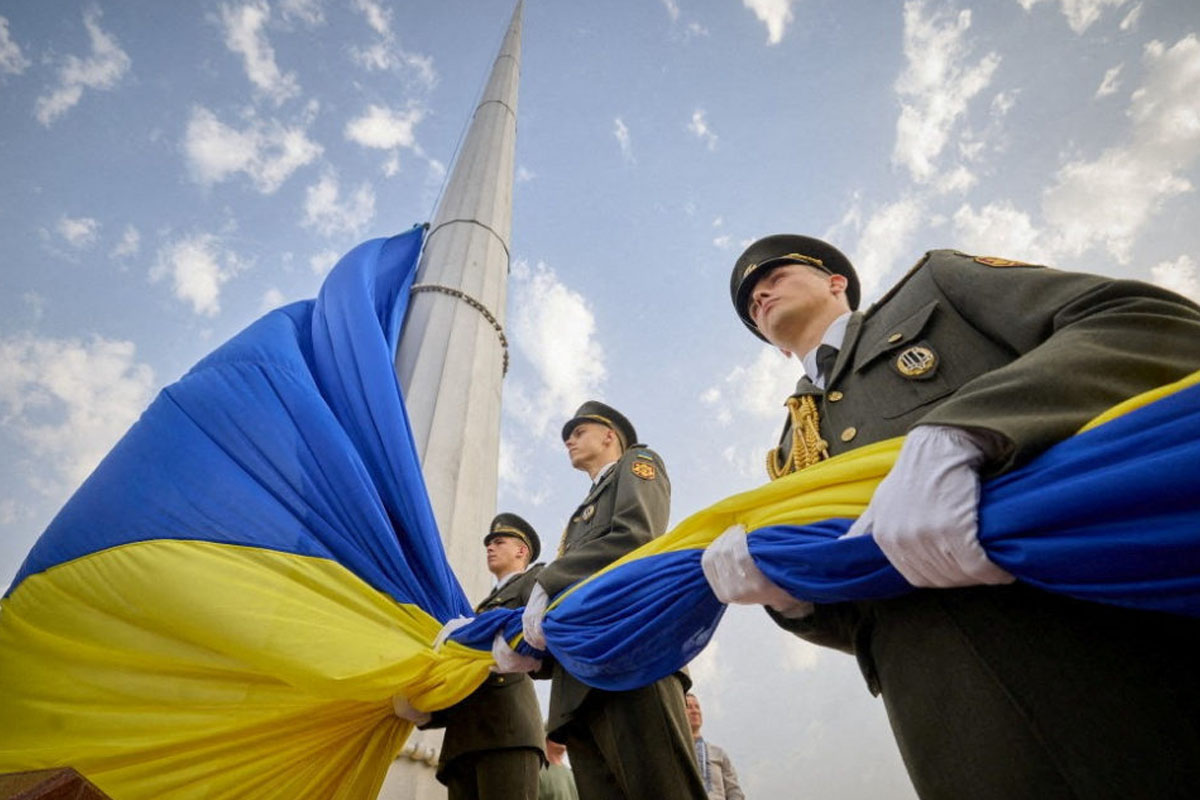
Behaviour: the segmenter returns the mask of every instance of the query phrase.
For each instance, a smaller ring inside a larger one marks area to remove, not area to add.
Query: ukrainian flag
[[[725,610],[708,586],[700,565],[702,550],[727,528],[738,523],[747,529],[749,550],[760,570],[794,597],[819,603],[889,598],[914,590],[883,556],[871,536],[841,538],[868,503],[876,486],[892,467],[904,439],[898,438],[865,446],[718,503],[686,519],[673,530],[554,597],[543,626],[552,656],[577,678],[600,689],[623,690],[645,685],[685,666],[709,641]],[[979,511],[979,538],[990,559],[1024,583],[1085,600],[1200,617],[1200,377],[1200,373],[1123,402],[1023,467],[984,483]],[[453,634],[451,638],[483,647],[491,631],[502,630],[515,642],[521,628],[512,611],[496,610]]]
[[[33,548],[0,606],[0,772],[70,765],[116,798],[373,797],[412,725],[394,716],[391,698],[399,694],[426,711],[452,705],[485,678],[491,655],[450,643],[436,653],[431,644],[445,621],[472,611],[444,556],[391,362],[423,238],[420,227],[397,237],[364,243],[341,260],[316,299],[270,312],[165,389],[63,508]]]

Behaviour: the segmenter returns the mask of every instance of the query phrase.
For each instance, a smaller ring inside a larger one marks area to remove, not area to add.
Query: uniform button
[[[887,340],[890,343],[894,343],[900,341],[903,337],[902,333],[897,332],[890,335]]]
[[[837,402],[841,400],[844,396],[842,392],[835,390],[828,392],[826,397],[829,402]]]
[[[505,678],[502,676],[501,675],[498,679],[498,683],[502,684],[505,682]]]
[[[840,436],[841,442],[849,442],[857,435],[857,429],[852,426],[843,430]]]

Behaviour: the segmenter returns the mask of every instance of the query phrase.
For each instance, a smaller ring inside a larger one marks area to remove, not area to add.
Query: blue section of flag
[[[1200,616],[1200,384],[1195,384],[1059,443],[1025,466],[984,483],[979,510],[979,538],[990,559],[1024,583],[1080,599],[1149,610]],[[765,575],[796,596],[823,603],[891,597],[913,588],[894,570],[870,537],[839,539],[851,520],[832,520],[815,526],[763,528],[749,533],[749,548]]]
[[[1200,384],[1195,384],[1056,445],[1028,465],[984,484],[980,508],[980,540],[992,559],[1022,582],[1079,599],[1200,617]],[[543,623],[550,652],[568,671],[595,688],[621,690],[646,685],[683,667],[706,646],[725,608],[712,593],[700,569],[700,549],[680,549],[634,559],[577,587],[549,613]],[[768,526],[748,533],[749,550],[765,575],[795,597],[821,603],[889,598],[914,589],[890,564],[870,536],[843,538],[853,520],[829,519],[813,524]]]
[[[423,228],[399,236],[365,242],[346,255],[329,275],[317,300],[292,304],[264,316],[200,362],[179,381],[164,390],[56,516],[22,565],[9,593],[28,576],[104,549],[147,540],[196,540],[242,545],[334,560],[397,601],[416,604],[443,621],[472,611],[444,556],[392,363],[422,242]]]

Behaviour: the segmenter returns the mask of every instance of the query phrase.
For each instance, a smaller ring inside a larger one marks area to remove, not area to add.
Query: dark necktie
[[[837,359],[838,349],[828,344],[821,344],[817,350],[815,358],[818,370],[818,378],[827,385]]]

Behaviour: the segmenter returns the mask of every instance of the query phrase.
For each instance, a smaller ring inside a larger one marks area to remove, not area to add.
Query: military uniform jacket
[[[490,673],[484,683],[469,696],[454,706],[435,713],[426,728],[446,727],[446,731],[440,754],[437,775],[440,780],[448,764],[461,755],[480,751],[513,748],[535,748],[544,757],[544,731],[540,708],[530,676],[524,673]],[[524,606],[543,564],[536,564],[493,591],[476,606],[476,614],[498,608],[516,609]]]
[[[633,445],[596,483],[572,514],[564,532],[558,557],[541,571],[537,579],[551,598],[664,532],[668,521],[670,500],[670,482],[659,454],[642,445]],[[548,727],[552,731],[566,724],[588,695],[589,687],[573,678],[560,665],[554,664]]]
[[[985,477],[1015,468],[1073,433],[1094,416],[1129,397],[1180,378],[1200,368],[1200,308],[1179,295],[1142,282],[1112,279],[942,250],[927,253],[898,285],[865,313],[853,313],[824,393],[805,376],[797,385],[795,396],[812,395],[818,404],[821,434],[833,455],[903,434],[920,424],[952,425],[980,432],[992,446]],[[781,625],[814,642],[853,652],[865,636],[853,605],[818,606],[814,614],[798,622],[773,615]],[[790,449],[790,421],[785,426],[780,449]],[[860,659],[870,683],[870,665]]]

